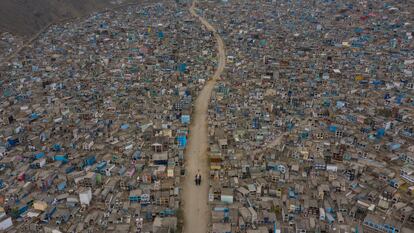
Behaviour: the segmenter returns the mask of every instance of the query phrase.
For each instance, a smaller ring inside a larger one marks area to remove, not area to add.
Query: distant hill
[[[122,3],[132,2],[132,0],[53,0],[0,0],[0,32],[5,31],[22,36],[28,36],[33,35],[51,22],[55,22],[67,18],[82,16],[98,10],[114,7]]]

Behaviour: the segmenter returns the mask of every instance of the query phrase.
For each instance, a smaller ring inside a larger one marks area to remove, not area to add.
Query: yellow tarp
[[[221,170],[221,166],[219,165],[211,165],[210,168],[210,170]]]
[[[360,81],[364,80],[364,77],[362,75],[358,75],[355,77],[355,81]]]

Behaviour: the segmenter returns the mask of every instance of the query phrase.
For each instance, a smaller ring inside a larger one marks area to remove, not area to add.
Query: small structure
[[[80,203],[81,205],[85,205],[89,206],[92,199],[92,192],[91,188],[84,188],[79,191],[79,197]]]

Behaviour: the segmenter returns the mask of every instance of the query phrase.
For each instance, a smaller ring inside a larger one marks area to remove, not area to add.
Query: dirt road
[[[195,103],[195,108],[192,117],[192,123],[190,127],[190,134],[189,141],[185,155],[186,176],[184,181],[183,188],[184,228],[184,233],[206,233],[208,230],[208,225],[210,221],[210,210],[208,204],[209,174],[207,150],[208,144],[208,128],[207,115],[209,103],[212,91],[217,80],[223,71],[225,66],[225,47],[222,39],[213,26],[195,12],[195,6],[196,2],[195,0],[190,8],[191,14],[199,20],[209,31],[213,32],[215,38],[217,42],[218,52],[218,66],[214,74],[201,91]],[[202,181],[201,186],[195,186],[194,178],[199,169],[202,176]]]

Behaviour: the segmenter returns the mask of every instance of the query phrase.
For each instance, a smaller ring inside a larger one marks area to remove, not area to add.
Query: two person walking
[[[201,176],[200,171],[199,169],[195,177],[195,181],[196,185],[199,185],[197,186],[201,185]]]

